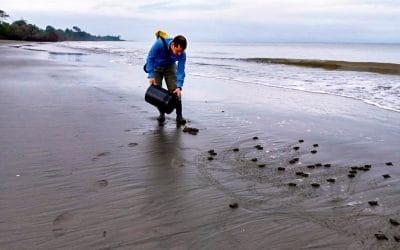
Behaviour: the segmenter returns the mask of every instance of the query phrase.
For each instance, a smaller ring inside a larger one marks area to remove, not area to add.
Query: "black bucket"
[[[157,107],[161,112],[169,114],[175,109],[177,101],[177,96],[171,93],[167,90],[160,87],[159,86],[151,85],[147,90],[145,96],[145,101]]]

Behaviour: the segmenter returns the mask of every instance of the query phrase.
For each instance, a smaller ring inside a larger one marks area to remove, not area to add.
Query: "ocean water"
[[[400,112],[400,74],[385,74],[363,71],[358,68],[360,62],[391,64],[384,67],[400,67],[400,44],[291,44],[267,43],[263,44],[191,43],[187,50],[187,59],[186,74],[203,77],[209,81],[213,79],[226,79],[237,83],[262,85],[312,92],[343,96],[356,99],[384,109]],[[94,53],[104,53],[114,55],[111,62],[142,66],[152,43],[138,42],[67,42],[58,44],[59,46],[76,48]],[[272,59],[281,58],[289,59],[330,60],[351,62],[354,67],[350,70],[329,70],[313,67],[304,67],[282,64],[273,64],[264,59],[263,63],[247,60],[252,58]]]

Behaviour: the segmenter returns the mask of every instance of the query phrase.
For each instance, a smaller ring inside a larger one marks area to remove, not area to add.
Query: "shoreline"
[[[377,103],[352,96],[343,94],[339,94],[335,93],[319,91],[308,90],[291,87],[282,86],[278,86],[269,84],[260,83],[248,81],[244,81],[236,79],[222,78],[217,78],[203,75],[193,74],[192,75],[192,76],[197,77],[199,77],[207,79],[216,79],[233,81],[244,85],[248,84],[263,87],[274,88],[284,90],[296,91],[300,92],[316,94],[322,95],[335,96],[339,97],[358,101],[362,102],[367,105],[368,105],[387,111],[398,113],[400,113],[400,110],[397,110],[393,108],[387,107],[378,103]]]
[[[3,236],[0,240],[0,248],[80,249],[131,248],[151,249],[174,248],[194,249],[225,248],[242,249],[287,248],[371,249],[396,248],[399,243],[392,239],[397,232],[388,222],[390,218],[399,220],[400,201],[396,198],[400,175],[400,157],[397,153],[400,143],[400,114],[382,109],[348,98],[256,85],[245,86],[221,79],[208,80],[188,74],[184,94],[184,115],[190,126],[201,130],[197,135],[191,135],[176,127],[174,114],[168,115],[164,126],[158,126],[156,109],[143,101],[147,83],[141,66],[111,64],[108,55],[88,54],[46,53],[46,45],[34,45],[34,50],[0,47],[4,60],[0,62],[2,78],[0,86],[1,119],[0,136],[1,177],[0,232]],[[374,235],[380,231],[390,240],[378,241]],[[354,179],[347,176],[354,166],[358,166]],[[367,203],[376,199],[380,205],[373,207]],[[209,159],[211,148],[218,154]],[[371,169],[366,171],[363,166],[371,164]],[[298,171],[309,175],[300,177]],[[333,177],[336,183],[326,182]],[[384,173],[392,176],[385,180]],[[238,208],[229,207],[236,202]]]
[[[19,40],[4,40],[0,39],[0,46],[4,46],[15,45],[19,44],[17,45],[30,44],[34,43],[36,42],[31,42]]]

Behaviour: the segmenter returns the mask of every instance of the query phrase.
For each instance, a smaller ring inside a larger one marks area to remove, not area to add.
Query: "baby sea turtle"
[[[398,221],[391,218],[390,218],[389,222],[393,225],[395,226],[399,226],[400,224]]]
[[[299,158],[294,158],[288,162],[291,164],[293,164],[299,161]]]
[[[383,176],[382,174],[383,178],[385,178],[386,179],[392,177],[388,174],[384,174]]]
[[[400,235],[398,234],[396,235],[393,236],[393,237],[396,242],[400,242]]]
[[[308,177],[310,175],[308,173],[300,172],[296,172],[296,175],[304,177]]]
[[[257,162],[259,160],[256,158],[252,158],[251,161],[253,162]]]
[[[210,161],[212,161],[214,158],[210,156],[211,157],[206,158]]]
[[[388,240],[388,238],[386,237],[387,236],[381,233],[376,233],[378,234],[375,234],[376,239],[381,240]]]
[[[385,164],[388,166],[392,166],[394,164],[391,162],[386,162]]]
[[[216,156],[218,154],[212,149],[208,151],[209,154],[213,156]]]
[[[349,173],[352,174],[357,174],[357,171],[355,170],[350,170]]]
[[[260,139],[256,136],[255,136],[251,139],[256,140]]]
[[[322,167],[322,163],[318,163],[314,165],[317,167]]]
[[[285,168],[283,167],[278,167],[277,170],[280,171],[285,171]]]
[[[353,170],[357,170],[358,168],[358,166],[352,166],[351,169]]]
[[[257,145],[253,147],[257,148],[255,149],[261,150],[264,148],[260,145]]]
[[[314,148],[319,146],[319,144],[313,144],[313,146]]]
[[[185,126],[183,130],[183,132],[188,133],[193,135],[197,135],[197,134],[199,131],[199,129],[191,127]]]
[[[311,186],[316,188],[321,186],[319,185],[321,184],[316,183],[312,183]]]
[[[370,169],[371,167],[371,165],[370,164],[366,164],[365,166],[364,164],[364,168],[366,168]]]
[[[378,205],[378,201],[372,200],[374,201],[368,201],[368,204],[371,206],[377,206]]]
[[[348,174],[349,179],[350,178],[354,178],[356,176],[353,174]]]
[[[236,202],[232,202],[234,203],[230,203],[229,206],[230,208],[234,209],[238,208],[239,204]]]
[[[267,165],[265,164],[259,164],[258,166],[259,168],[263,168]]]
[[[234,148],[233,150],[234,152],[238,152],[239,150],[239,148]]]
[[[329,168],[331,167],[331,164],[324,164],[324,167]]]
[[[315,169],[315,165],[308,165],[307,168],[313,169],[314,167]]]
[[[296,151],[300,149],[300,147],[296,146],[292,148],[294,149],[292,150],[296,150]]]
[[[303,143],[304,141],[305,140],[301,139],[297,141],[300,143]]]
[[[317,153],[317,150],[311,150],[310,153],[315,154]]]
[[[333,178],[329,178],[328,177],[327,182],[334,183],[335,183],[335,179]]]
[[[297,186],[297,184],[292,182],[291,182],[287,184],[291,187],[293,187]]]

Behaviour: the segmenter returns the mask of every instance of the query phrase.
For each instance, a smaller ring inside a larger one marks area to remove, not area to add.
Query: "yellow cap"
[[[170,35],[166,32],[162,30],[157,30],[159,31],[156,31],[155,35],[158,39],[160,37],[164,38],[168,38],[169,36]]]

